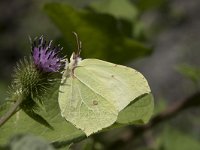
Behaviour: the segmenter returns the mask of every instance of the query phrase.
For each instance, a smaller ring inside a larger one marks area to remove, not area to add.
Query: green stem
[[[6,124],[6,121],[10,118],[16,113],[18,108],[20,107],[18,106],[22,103],[22,99],[18,99],[20,100],[16,101],[14,105],[12,106],[8,112],[6,112],[6,114],[1,117],[0,120],[0,128],[5,122]]]

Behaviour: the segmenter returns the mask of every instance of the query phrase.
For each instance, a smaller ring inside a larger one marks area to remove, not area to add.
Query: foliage
[[[1,149],[5,150],[9,149],[14,150],[29,150],[27,149],[32,150],[55,150],[55,148],[51,145],[49,145],[49,143],[43,139],[42,139],[39,137],[38,137],[31,135],[25,134],[23,135],[17,135],[12,138],[9,142],[8,144],[1,148]]]
[[[52,3],[50,4],[46,4],[44,8],[45,11],[60,30],[65,40],[68,44],[67,54],[70,54],[74,50],[75,40],[71,38],[72,36],[71,32],[73,31],[77,32],[83,44],[82,57],[93,58],[97,58],[105,60],[109,60],[110,62],[119,63],[123,63],[150,53],[151,49],[146,47],[139,42],[133,39],[126,36],[121,30],[118,26],[117,20],[112,16],[108,14],[103,14],[87,10],[77,10],[68,5],[64,4],[56,3]],[[114,56],[120,56],[118,57],[112,57]]]
[[[132,3],[128,0],[119,1],[117,0],[103,0],[99,1],[95,1],[91,3],[88,7],[90,9],[98,13],[107,14],[108,14],[114,17],[117,19],[117,23],[119,27],[120,31],[129,37],[133,37],[135,41],[136,40],[142,40],[146,39],[146,34],[144,33],[143,24],[140,20],[139,17],[139,11],[137,7]]]
[[[162,7],[166,7],[166,6],[168,2],[165,0],[153,0],[149,1],[143,0],[138,0],[138,2],[136,2],[136,6],[142,11],[145,11],[155,9],[160,9]]]
[[[127,20],[131,22],[136,21],[138,16],[138,11],[136,7],[128,0],[119,1],[113,0],[103,0],[99,1],[95,1],[92,3],[90,5],[91,8],[98,12],[103,13],[109,14],[113,16],[118,19],[122,19]]]
[[[81,131],[68,122],[66,122],[64,118],[61,117],[60,110],[58,106],[57,98],[58,94],[58,85],[52,91],[52,95],[48,95],[50,96],[44,101],[45,110],[40,110],[36,111],[39,115],[46,119],[53,129],[48,128],[32,119],[28,116],[21,110],[14,115],[9,121],[7,121],[5,125],[1,127],[0,131],[3,136],[0,137],[0,143],[5,144],[8,139],[13,135],[23,133],[28,133],[41,136],[50,141],[55,143],[58,147],[69,144],[82,139],[85,138],[85,134]],[[124,109],[125,112],[122,111],[119,115],[119,120],[113,126],[108,129],[110,129],[127,125],[127,124],[131,124],[139,122],[142,123],[146,123],[149,119],[152,113],[153,109],[153,100],[151,95],[147,95],[132,103],[131,105]],[[3,114],[3,110],[6,111],[6,107],[1,109],[1,114]],[[132,109],[131,111],[130,108],[136,108],[139,110]],[[145,108],[146,112],[142,112]],[[132,116],[129,116],[130,113],[132,113]],[[60,141],[62,144],[60,145]]]

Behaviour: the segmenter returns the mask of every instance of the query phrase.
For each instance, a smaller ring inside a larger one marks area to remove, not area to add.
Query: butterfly
[[[62,78],[61,84],[59,90],[59,94],[58,98],[59,106],[61,111],[61,115],[68,121],[84,132],[87,136],[111,125],[117,120],[118,114],[121,111],[129,104],[133,101],[138,97],[146,93],[151,93],[150,88],[147,81],[142,74],[132,68],[120,65],[97,59],[89,58],[91,59],[81,59],[80,55],[81,51],[81,43],[76,33],[74,33],[76,37],[78,48],[77,52],[73,52],[70,58],[70,62],[66,61],[65,69]]]

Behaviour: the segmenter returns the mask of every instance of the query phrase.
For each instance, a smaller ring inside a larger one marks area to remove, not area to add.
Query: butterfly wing
[[[65,82],[60,86],[59,97],[59,104],[61,111],[61,115],[67,120],[73,124],[78,128],[85,132],[87,136],[104,128],[109,126],[115,122],[117,118],[118,112],[113,104],[108,101],[103,97],[94,91],[89,87],[83,83],[78,79],[75,77],[70,77],[65,80]]]
[[[64,75],[63,79],[63,83],[60,87],[59,98],[59,104],[61,111],[62,116],[67,120],[72,123],[78,128],[82,130],[88,135],[89,135],[98,131],[113,124],[117,119],[118,113],[137,97],[150,92],[150,89],[147,82],[141,74],[134,69],[119,65],[114,64],[96,59],[86,59],[82,60],[74,70],[73,75],[67,77]]]
[[[74,73],[77,78],[83,83],[89,87],[90,87],[97,93],[103,97],[108,101],[116,106],[117,110],[120,111],[125,108],[128,104],[139,96],[140,96],[146,93],[150,93],[150,88],[146,80],[142,74],[135,70],[126,66],[118,65],[104,61],[96,59],[84,59],[84,60],[80,62]]]

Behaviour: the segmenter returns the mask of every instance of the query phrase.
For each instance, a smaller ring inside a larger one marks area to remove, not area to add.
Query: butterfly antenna
[[[76,32],[72,32],[75,36],[76,37],[77,47],[77,56],[80,57],[80,55],[82,47],[82,42],[80,41],[78,36]]]
[[[82,43],[83,42],[79,41],[79,51],[78,55],[80,56],[80,55],[82,48]]]

